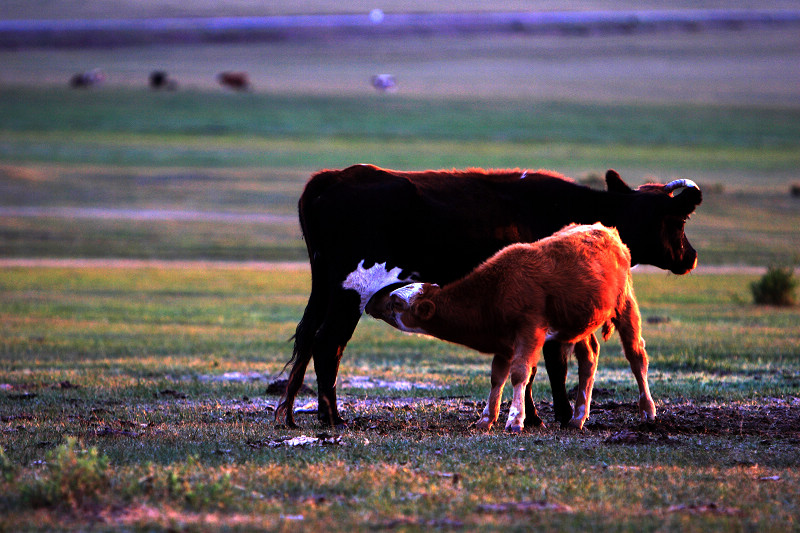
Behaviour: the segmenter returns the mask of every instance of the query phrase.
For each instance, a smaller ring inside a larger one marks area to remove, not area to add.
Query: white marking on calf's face
[[[402,316],[407,310],[409,310],[415,299],[423,290],[423,283],[412,283],[394,290],[390,294],[390,298],[396,297],[404,302],[403,309],[399,310],[393,309],[392,311],[395,326],[399,329],[406,332],[427,334],[427,331],[421,328],[410,327],[403,323]]]
[[[392,296],[396,296],[406,302],[409,306],[413,303],[412,300],[418,295],[422,292],[423,283],[411,283],[396,289],[389,294]]]
[[[354,271],[350,273],[342,284],[342,288],[354,290],[360,294],[360,312],[363,313],[366,306],[370,299],[379,291],[385,287],[394,283],[409,281],[408,280],[399,278],[402,271],[398,266],[390,270],[386,269],[386,263],[376,264],[368,269],[363,268],[364,260],[362,260]]]

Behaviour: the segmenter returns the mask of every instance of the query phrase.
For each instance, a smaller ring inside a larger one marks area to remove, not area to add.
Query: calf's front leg
[[[505,382],[507,381],[510,370],[510,358],[506,355],[496,354],[493,358],[492,362],[491,379],[491,390],[487,404],[480,418],[476,424],[477,428],[485,431],[489,430],[496,420],[498,419],[502,394]]]

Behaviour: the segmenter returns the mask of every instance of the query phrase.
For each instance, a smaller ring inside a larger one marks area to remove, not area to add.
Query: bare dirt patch
[[[658,405],[658,419],[653,423],[640,422],[635,402],[598,401],[593,404],[590,417],[581,435],[603,437],[606,443],[627,445],[676,442],[678,437],[693,436],[726,437],[743,436],[758,437],[765,446],[777,441],[800,445],[800,397],[770,398],[758,401],[721,403],[688,399],[674,400]],[[457,435],[476,431],[474,425],[486,403],[466,398],[446,398],[386,398],[362,399],[343,398],[341,407],[349,419],[348,428],[360,431],[386,434],[396,431]],[[540,415],[547,425],[546,429],[529,429],[524,433],[563,431],[553,421],[552,405],[548,403],[536,403]],[[501,417],[492,432],[502,432],[502,423],[510,405],[506,401],[501,412]],[[444,415],[428,416],[426,411],[447,406]],[[308,426],[310,420],[300,418],[300,426]]]

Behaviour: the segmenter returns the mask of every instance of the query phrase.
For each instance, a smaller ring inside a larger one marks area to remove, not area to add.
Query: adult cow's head
[[[702,192],[694,182],[684,179],[673,181],[664,185],[658,184],[645,184],[633,191],[614,170],[609,170],[605,176],[609,192],[618,194],[626,199],[626,208],[620,211],[615,225],[624,241],[631,250],[633,264],[650,264],[680,275],[687,273],[697,266],[697,252],[690,244],[684,232],[685,223],[696,208],[702,201]]]

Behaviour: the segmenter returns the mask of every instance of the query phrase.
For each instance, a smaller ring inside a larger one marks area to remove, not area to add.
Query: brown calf
[[[633,291],[630,254],[616,230],[595,224],[568,226],[551,236],[530,244],[513,244],[501,250],[465,277],[443,287],[427,283],[406,284],[390,292],[379,290],[398,280],[399,269],[388,273],[383,264],[354,272],[344,286],[360,291],[367,313],[403,331],[426,334],[494,355],[491,374],[491,391],[488,403],[477,425],[487,431],[498,418],[503,386],[510,375],[514,393],[506,428],[512,432],[522,431],[525,419],[525,386],[534,378],[541,349],[547,338],[573,345],[579,368],[579,389],[569,426],[581,429],[588,416],[599,350],[594,332],[602,326],[605,339],[617,328],[623,348],[639,387],[639,410],[643,419],[655,419],[655,405],[650,394],[647,379],[648,360],[641,334],[641,319]],[[353,283],[354,278],[371,279],[372,283]]]

